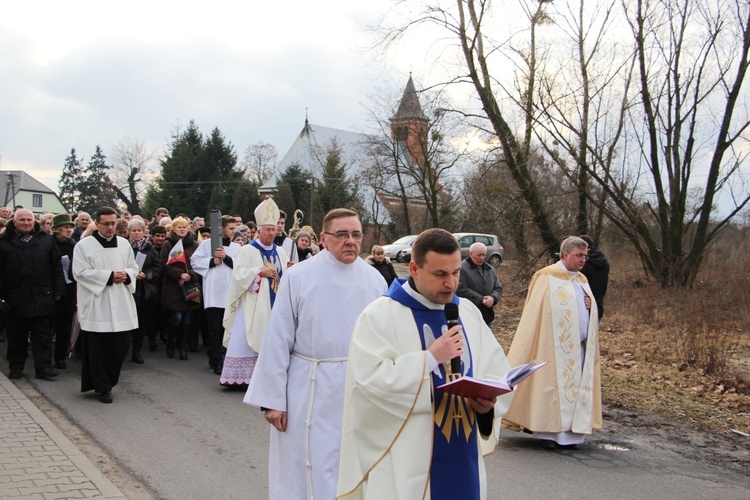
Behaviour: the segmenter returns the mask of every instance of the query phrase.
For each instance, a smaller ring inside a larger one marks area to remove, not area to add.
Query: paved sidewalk
[[[57,499],[80,498],[121,499],[125,497],[61,432],[4,374],[0,373],[0,499],[4,500],[13,498],[34,499]]]

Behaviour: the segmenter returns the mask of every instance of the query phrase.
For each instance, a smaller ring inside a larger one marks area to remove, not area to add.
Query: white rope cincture
[[[312,485],[312,467],[310,453],[310,434],[311,422],[314,400],[317,371],[318,364],[322,362],[345,362],[349,359],[347,357],[329,358],[316,358],[302,354],[294,350],[291,354],[296,357],[313,363],[313,369],[311,379],[311,388],[307,414],[305,424],[306,424],[305,447],[306,473],[308,496],[309,500],[314,500],[314,495]]]

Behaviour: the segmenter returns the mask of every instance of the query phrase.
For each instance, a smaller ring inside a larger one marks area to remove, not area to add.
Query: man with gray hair
[[[486,254],[486,245],[480,242],[475,242],[470,246],[469,255],[461,264],[460,280],[456,294],[460,297],[470,300],[481,312],[484,321],[489,327],[494,319],[494,306],[502,299],[503,288],[498,278],[495,269],[485,262]]]
[[[522,316],[508,354],[509,363],[514,366],[534,360],[549,361],[549,365],[517,388],[510,408],[503,418],[503,425],[513,430],[525,430],[537,438],[552,441],[551,446],[574,446],[583,443],[584,436],[601,427],[602,421],[597,309],[591,289],[585,276],[580,272],[588,258],[588,245],[582,238],[571,236],[564,240],[560,249],[560,261],[536,272],[532,278]]]
[[[20,209],[15,211],[14,218],[0,238],[0,298],[6,301],[10,309],[6,327],[8,340],[7,357],[10,370],[8,378],[15,379],[21,378],[27,356],[27,346],[29,338],[35,367],[36,378],[49,380],[59,374],[52,366],[52,344],[51,321],[55,314],[55,301],[65,294],[65,287],[60,252],[50,235],[43,230],[30,210]]]

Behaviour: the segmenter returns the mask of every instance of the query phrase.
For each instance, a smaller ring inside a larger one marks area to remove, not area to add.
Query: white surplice
[[[202,242],[194,252],[191,258],[191,265],[194,271],[202,276],[202,284],[204,308],[226,308],[228,290],[235,259],[242,246],[232,242],[228,245],[223,246],[227,256],[233,265],[228,265],[226,260],[217,266],[212,266],[213,253],[211,250],[211,240],[207,239]]]
[[[249,405],[288,412],[287,431],[282,433],[271,427],[269,459],[269,498],[274,499],[331,499],[335,496],[338,471],[346,362],[353,327],[359,315],[366,306],[385,292],[387,285],[380,273],[359,258],[353,264],[344,264],[336,260],[326,249],[313,258],[294,265],[283,276],[267,328],[262,349],[244,401]],[[306,460],[312,465],[306,471]]]

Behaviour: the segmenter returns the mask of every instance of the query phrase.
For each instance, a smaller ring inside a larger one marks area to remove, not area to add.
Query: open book
[[[476,379],[468,376],[462,377],[450,382],[437,387],[438,390],[464,397],[489,399],[506,393],[512,391],[515,386],[539,369],[548,363],[548,361],[540,362],[534,360],[530,362],[513,368],[507,373],[503,379],[499,381]]]

